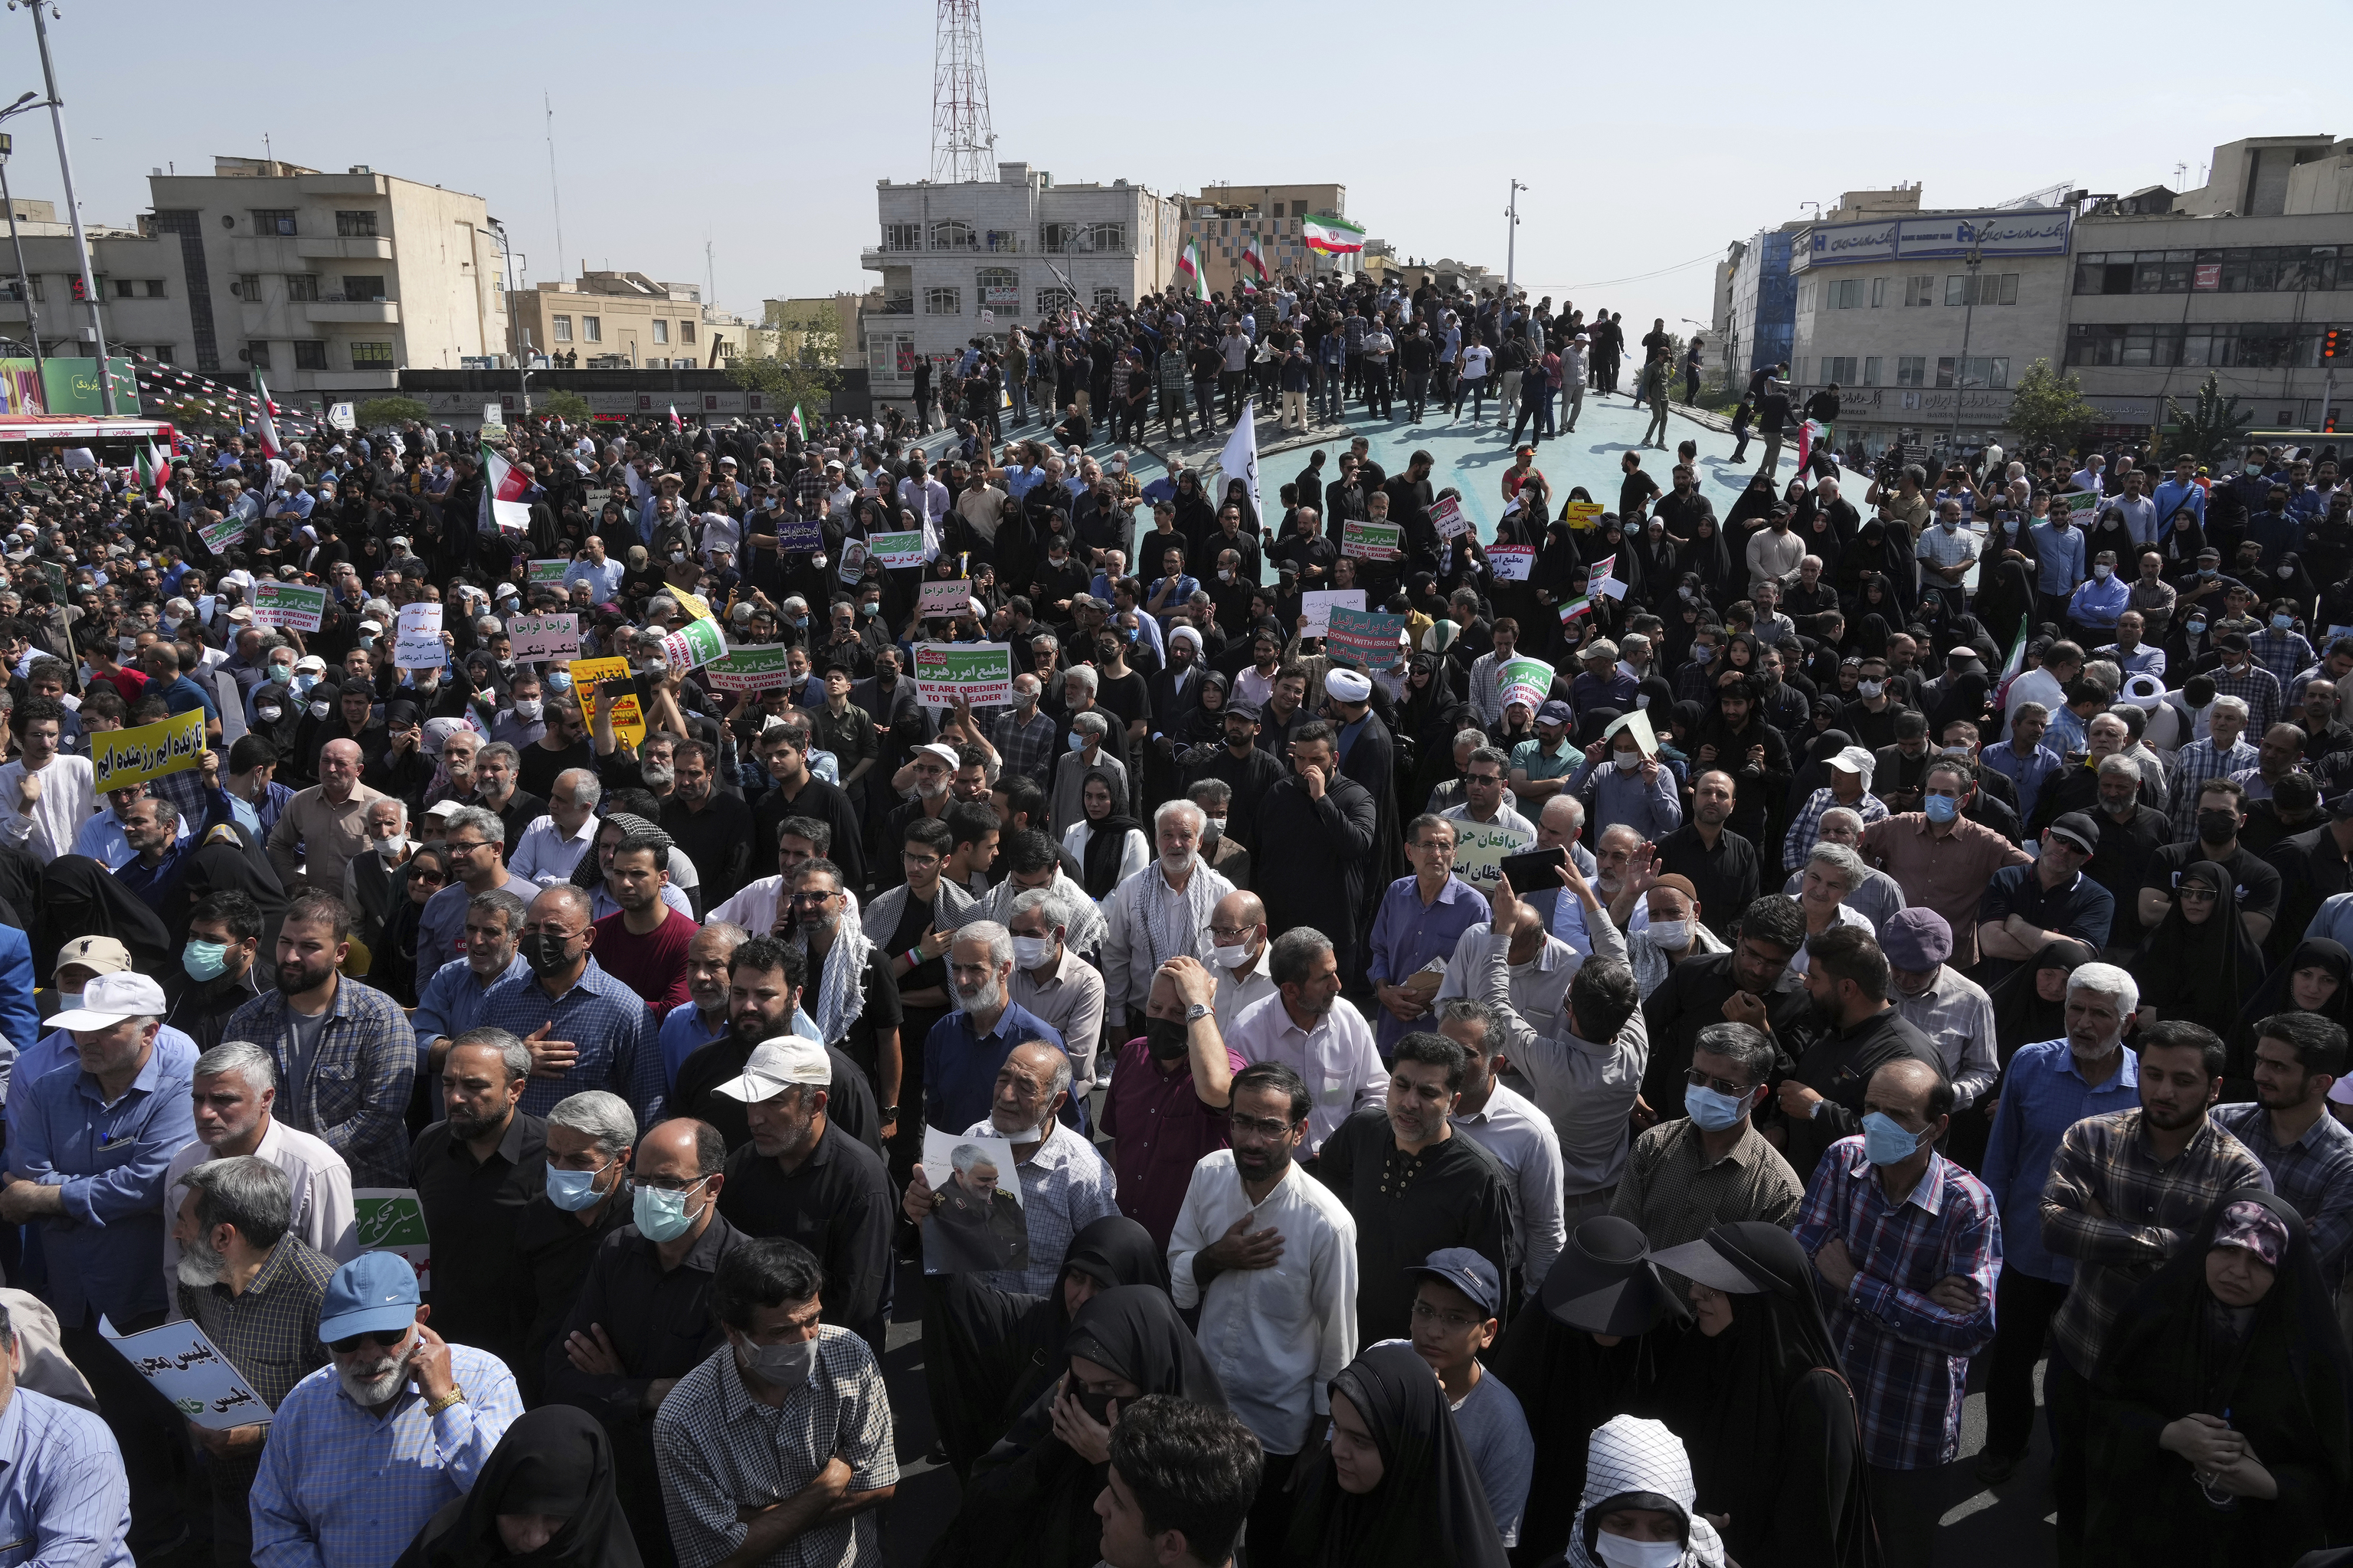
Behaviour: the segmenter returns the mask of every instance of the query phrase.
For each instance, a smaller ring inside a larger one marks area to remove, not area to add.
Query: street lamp
[[[487,217],[491,228],[478,231],[489,234],[498,241],[505,263],[504,273],[508,292],[514,292],[516,284],[513,259],[503,226],[494,217]],[[530,413],[528,354],[517,351],[519,376],[519,397],[518,418],[527,418]],[[500,302],[502,313],[509,316],[510,332],[521,335],[515,326],[508,301],[503,298]]]
[[[1957,460],[1959,452],[1957,433],[1963,399],[1968,383],[1968,367],[1974,305],[1978,291],[1978,271],[1982,261],[1981,246],[1972,228],[1969,246],[1964,259],[1966,269],[1964,336],[1954,384],[1955,396],[1953,416],[1948,431],[1947,461]]]
[[[12,149],[13,137],[0,132],[0,206],[6,207],[9,230],[16,265],[20,299],[25,305],[27,334],[30,341],[37,385],[43,384],[43,356],[20,233],[6,180],[6,164]],[[41,106],[34,93],[28,90],[5,109],[0,109],[0,121]]]
[[[79,259],[85,296],[90,313],[92,335],[103,414],[111,418],[117,411],[99,295],[95,285],[88,242],[75,194],[62,101],[58,92],[43,10],[51,0],[8,0],[9,10],[22,5],[31,12],[45,80],[45,105],[49,109],[60,164],[64,197]]]

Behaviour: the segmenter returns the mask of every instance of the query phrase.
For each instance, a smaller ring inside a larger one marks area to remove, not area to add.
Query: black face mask
[[[1188,1049],[1189,1026],[1185,1021],[1161,1018],[1147,1018],[1146,1022],[1146,1040],[1148,1051],[1155,1059],[1165,1062],[1176,1060],[1185,1056]]]
[[[569,938],[557,934],[543,932],[522,936],[517,943],[518,950],[537,975],[545,976],[559,973],[570,966],[571,959],[566,951]]]
[[[2232,811],[2200,810],[2196,814],[2198,831],[2201,842],[2211,843],[2230,842],[2234,837],[2238,827],[2238,816]]]
[[[1110,1421],[1110,1406],[1116,1396],[1107,1393],[1096,1393],[1080,1389],[1075,1392],[1077,1401],[1089,1416],[1099,1425],[1108,1425]]]

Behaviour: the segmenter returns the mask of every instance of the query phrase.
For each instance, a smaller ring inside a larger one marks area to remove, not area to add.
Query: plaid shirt
[[[2283,707],[2282,677],[2264,665],[2259,652],[2243,672],[2233,673],[2220,664],[2208,673],[2214,680],[2218,695],[2237,696],[2247,704],[2250,717],[2245,733],[2260,736],[2280,718]],[[2295,641],[2309,658],[2309,648],[2299,636]],[[2257,633],[2251,636],[2251,642],[2264,634]],[[2289,665],[2290,674],[2296,666]]]
[[[383,991],[342,977],[304,1082],[290,1081],[290,1035],[284,996],[274,989],[244,1004],[231,1016],[220,1038],[254,1042],[271,1053],[280,1086],[274,1114],[287,1125],[322,1139],[350,1165],[353,1187],[408,1186],[410,1139],[404,1121],[416,1070],[415,1033],[400,1006]]]
[[[1009,709],[999,714],[992,726],[991,742],[1000,756],[1000,774],[1024,774],[1043,788],[1050,786],[1050,772],[1062,731],[1055,718],[1040,704],[1026,725],[1019,721],[1018,712]]]
[[[1964,526],[1947,533],[1941,525],[1931,525],[1921,533],[1915,550],[1915,558],[1936,567],[1965,565],[1976,559],[1979,549],[1977,535]],[[1950,586],[1938,579],[1931,579],[1930,586],[1942,587]],[[1966,503],[1974,498],[1966,495],[1960,498]]]
[[[1860,1410],[1864,1455],[1872,1465],[1896,1469],[1925,1469],[1957,1458],[1968,1359],[1993,1340],[1996,1278],[2000,1266],[2000,1233],[1995,1200],[1978,1180],[1938,1155],[1902,1202],[1890,1202],[1859,1136],[1841,1139],[1823,1153],[1793,1233],[1810,1257],[1833,1239],[1841,1241],[1859,1272],[1835,1304],[1830,1324]],[[1939,1281],[1953,1275],[1971,1281],[1977,1302],[1967,1313],[1954,1312],[1926,1294]]]
[[[1829,785],[1814,789],[1793,821],[1784,840],[1783,863],[1784,870],[1800,868],[1819,838],[1819,823],[1825,810],[1846,803],[1839,801]],[[1859,800],[1846,808],[1857,811],[1865,828],[1891,815],[1883,800],[1867,790]]]
[[[572,1042],[578,1053],[575,1065],[559,1079],[531,1078],[521,1101],[522,1114],[543,1117],[565,1098],[587,1089],[607,1089],[628,1100],[643,1128],[659,1120],[666,1088],[657,1028],[645,1000],[599,967],[591,956],[578,982],[561,998],[551,999],[535,974],[527,971],[500,979],[482,999],[476,1025],[505,1028],[522,1039],[551,1023],[550,1038]]]
[[[2293,630],[2280,631],[2268,627],[2250,636],[2251,651],[2255,663],[2271,673],[2284,688],[2298,672],[2316,662],[2313,648],[2304,636]]]
[[[1676,673],[1674,694],[1676,702],[1692,701],[1700,703],[1704,710],[1713,714],[1716,698],[1715,693],[1718,664],[1714,659],[1703,663],[1694,658],[1686,661]]]
[[[851,1467],[848,1491],[857,1494],[895,1486],[898,1479],[891,1406],[879,1367],[864,1340],[848,1329],[829,1325],[820,1328],[816,1365],[808,1382],[775,1407],[754,1398],[743,1383],[732,1345],[723,1345],[679,1381],[653,1417],[651,1436],[672,1542],[681,1568],[708,1568],[734,1553],[747,1534],[737,1510],[785,1501],[801,1492],[837,1455]],[[878,1510],[870,1509],[843,1520],[813,1527],[768,1555],[763,1568],[881,1568]]]
[[[2170,817],[2173,840],[2177,842],[2189,842],[2195,833],[2197,803],[2200,791],[2206,781],[2257,767],[2261,759],[2257,748],[2242,739],[2225,751],[2218,751],[2211,736],[2186,743],[2176,753],[2171,785]]]
[[[338,1265],[290,1233],[281,1237],[241,1294],[233,1295],[225,1285],[178,1287],[182,1309],[222,1352],[263,1402],[274,1412],[301,1379],[328,1362],[317,1332],[324,1291]],[[230,1490],[249,1487],[260,1463],[258,1452],[213,1460],[216,1483]]]
[[[2154,1160],[2140,1133],[2140,1109],[2086,1118],[2067,1129],[2054,1156],[2041,1207],[2044,1242],[2052,1252],[2075,1260],[2073,1285],[2051,1325],[2053,1344],[2086,1379],[2095,1368],[2103,1339],[2126,1298],[2158,1270],[2206,1222],[2221,1194],[2242,1187],[2272,1188],[2262,1161],[2211,1118],[2203,1121],[2185,1149],[2164,1165]],[[2086,1205],[2095,1200],[2105,1215],[2094,1215]]]
[[[1058,1120],[1033,1157],[1018,1166],[1030,1254],[1029,1268],[973,1274],[974,1280],[997,1290],[1040,1296],[1053,1293],[1071,1237],[1092,1221],[1118,1213],[1115,1176],[1090,1139]],[[990,1122],[985,1119],[966,1128],[963,1137],[1001,1138]]]
[[[2270,1173],[2274,1191],[2292,1204],[2306,1222],[2329,1289],[2333,1294],[2347,1272],[2348,1248],[2353,1248],[2353,1131],[2325,1111],[2295,1143],[2284,1148],[2274,1139],[2269,1113],[2258,1104],[2248,1102],[2215,1107],[2212,1118],[2253,1153]]]
[[[830,486],[821,468],[814,469],[806,467],[794,476],[793,493],[796,509],[803,519],[814,519],[818,515],[818,505],[819,500],[830,493]]]

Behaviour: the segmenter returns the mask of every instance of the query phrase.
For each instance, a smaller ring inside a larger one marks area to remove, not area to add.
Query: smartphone
[[[1567,852],[1563,847],[1526,852],[1504,857],[1499,863],[1500,874],[1509,881],[1515,894],[1526,894],[1561,885],[1556,871],[1567,862]]]

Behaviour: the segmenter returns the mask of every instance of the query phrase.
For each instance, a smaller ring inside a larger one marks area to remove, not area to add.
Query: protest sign
[[[1631,735],[1642,755],[1647,758],[1657,758],[1659,749],[1655,734],[1646,711],[1632,709],[1612,722],[1604,729],[1602,739],[1606,744],[1622,730]]]
[[[1402,524],[1346,520],[1343,522],[1340,548],[1342,555],[1366,560],[1386,562],[1398,560],[1401,555]]]
[[[1466,881],[1484,888],[1499,879],[1501,860],[1530,848],[1535,836],[1527,831],[1496,824],[1482,825],[1462,818],[1452,821],[1456,832],[1455,873]]]
[[[714,690],[754,694],[789,685],[786,644],[771,644],[733,649],[725,658],[703,666],[702,678]]]
[[[2097,491],[2064,493],[2055,499],[2066,504],[2073,521],[2080,526],[2089,527],[2105,499]]]
[[[969,578],[947,580],[926,580],[921,586],[918,613],[919,620],[958,617],[967,615],[971,598]]]
[[[813,553],[823,549],[823,535],[820,524],[814,520],[803,520],[788,514],[780,514],[775,519],[778,550],[783,553]]]
[[[434,602],[417,602],[402,607],[398,613],[394,663],[397,669],[442,669],[447,663],[447,650],[441,642],[443,605]]]
[[[1429,515],[1441,539],[1451,539],[1471,533],[1472,524],[1462,512],[1459,501],[1452,497],[1443,497],[1429,507]]]
[[[681,588],[671,588],[668,590],[692,620],[715,620],[715,616],[707,600],[701,596]]]
[[[1388,670],[1397,662],[1399,639],[1407,619],[1401,615],[1364,611],[1339,605],[1329,609],[1325,652],[1334,662],[1349,664],[1364,670]]]
[[[862,579],[869,555],[869,546],[865,540],[853,538],[845,541],[840,563],[838,572],[839,579],[845,585],[855,586]]]
[[[420,1201],[415,1189],[385,1188],[355,1188],[353,1192],[357,1243],[363,1250],[396,1252],[415,1268],[420,1292],[430,1287],[430,1243]]]
[[[1493,577],[1498,581],[1528,581],[1535,551],[1533,546],[1496,546],[1486,548],[1485,556]]]
[[[1306,622],[1301,634],[1312,637],[1322,637],[1327,635],[1329,610],[1335,607],[1343,607],[1361,611],[1366,609],[1366,591],[1360,588],[1332,590],[1311,590],[1302,594],[1301,609]]]
[[[872,535],[867,542],[871,553],[886,569],[919,568],[925,564],[925,535],[920,529],[907,532]]]
[[[1010,643],[954,644],[925,642],[915,644],[913,666],[919,701],[926,709],[945,709],[961,701],[976,707],[1010,704],[1013,672]]]
[[[1568,501],[1563,503],[1561,515],[1572,529],[1582,531],[1590,530],[1598,525],[1598,520],[1605,509],[1601,503]]]
[[[1624,583],[1615,577],[1615,554],[1592,564],[1589,570],[1588,593],[1621,599],[1625,597],[1626,589]]]
[[[576,613],[565,612],[543,616],[512,616],[502,623],[512,644],[512,657],[518,661],[526,661],[576,657],[581,651]]]
[[[628,660],[618,657],[571,661],[569,667],[574,683],[574,691],[585,720],[594,725],[594,686],[600,682],[613,682],[617,693],[610,709],[613,728],[617,736],[634,746],[642,742],[646,732],[641,705],[633,686]]]
[[[248,521],[240,516],[230,516],[200,527],[198,531],[200,539],[214,556],[223,555],[228,546],[244,537],[248,530]]]
[[[662,652],[673,671],[681,672],[697,668],[726,655],[727,646],[724,635],[713,620],[700,619],[689,621],[681,631],[670,634],[663,639]]]
[[[583,503],[585,512],[593,524],[600,521],[603,509],[606,503],[613,498],[614,491],[608,487],[586,489],[584,493]]]
[[[238,685],[234,672],[216,666],[213,673],[223,725],[221,742],[223,749],[231,747],[249,730],[245,713],[243,688]]]
[[[100,796],[112,789],[125,789],[193,768],[205,747],[205,713],[200,707],[161,721],[127,729],[85,732],[90,744],[94,791]]]
[[[139,1333],[122,1334],[102,1315],[100,1330],[111,1346],[191,1423],[211,1431],[270,1422],[272,1412],[194,1320],[180,1319]]]
[[[252,595],[253,620],[256,626],[283,626],[304,631],[319,631],[328,599],[328,590],[277,581],[263,580],[256,583]]]
[[[355,430],[356,427],[353,403],[346,400],[331,405],[328,414],[328,422],[332,428],[348,432]]]
[[[528,584],[532,586],[544,586],[562,587],[566,568],[572,564],[567,558],[533,559],[528,562]]]
[[[1552,666],[1541,661],[1521,657],[1510,660],[1497,673],[1501,704],[1522,703],[1533,712],[1547,698],[1554,677]]]
[[[1029,1253],[1026,1212],[1010,1143],[1003,1139],[952,1134],[926,1127],[922,1167],[925,1180],[941,1202],[922,1228],[925,1273],[936,1275],[983,1273],[1026,1267]]]

